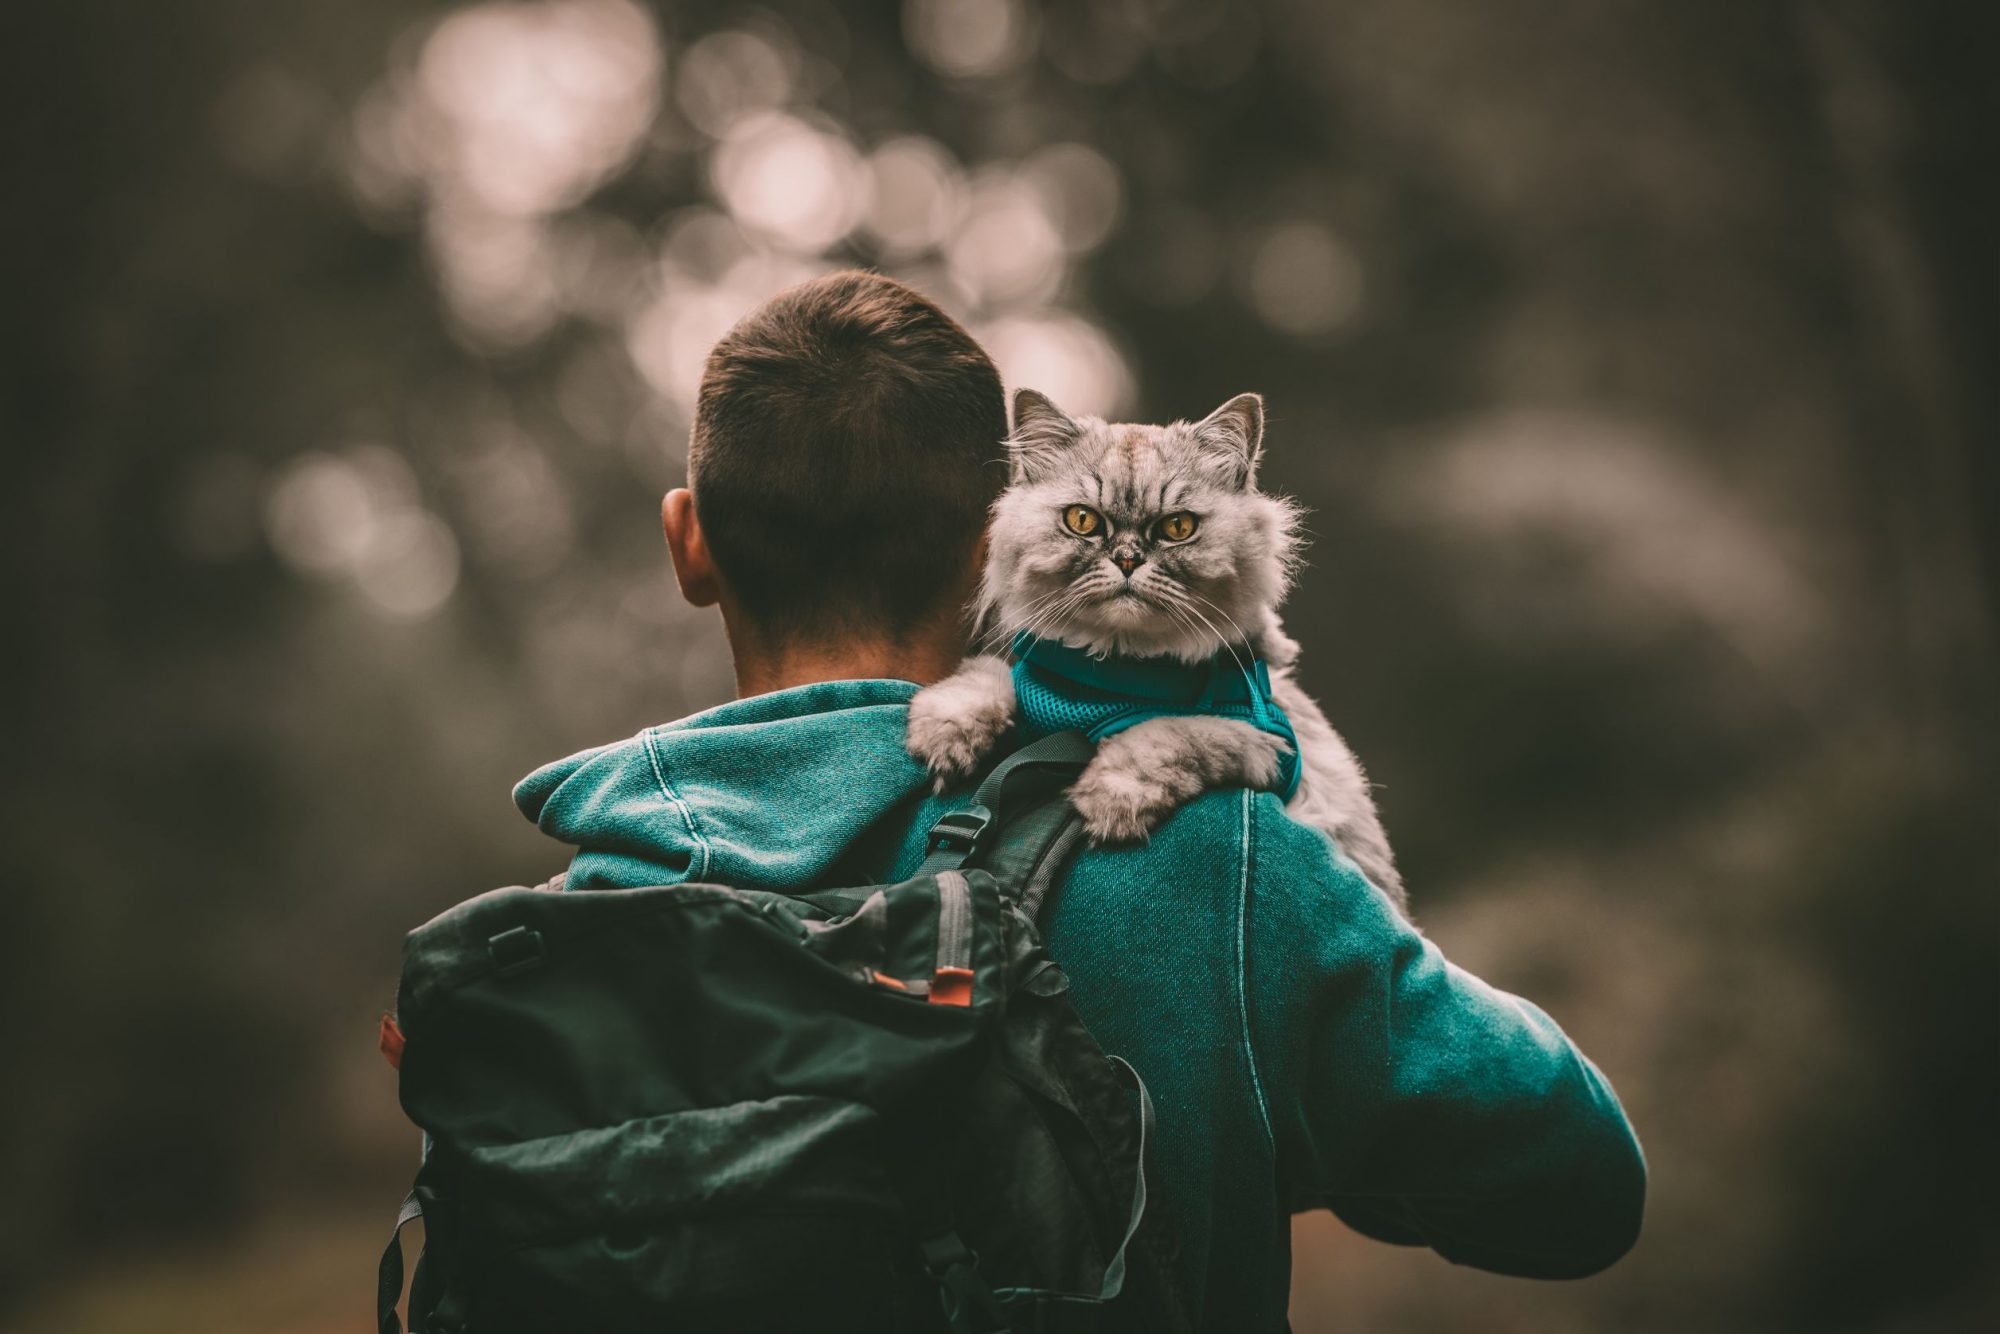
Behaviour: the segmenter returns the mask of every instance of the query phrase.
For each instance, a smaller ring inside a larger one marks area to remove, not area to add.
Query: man
[[[1205,1329],[1284,1329],[1291,1211],[1329,1206],[1358,1231],[1497,1272],[1554,1279],[1595,1273],[1629,1250],[1639,1230],[1646,1171],[1611,1087],[1543,1013],[1448,964],[1319,833],[1290,822],[1273,794],[1215,790],[1179,810],[1145,846],[1085,850],[1057,889],[1045,926],[1048,948],[1071,975],[1074,1004],[1105,1049],[1129,1059],[1152,1087],[1161,1120],[1152,1164],[1181,1248],[1182,1281]],[[979,577],[985,513],[1005,481],[1003,391],[991,361],[958,325],[915,291],[875,274],[839,273],[790,290],[745,318],[711,353],[700,394],[686,488],[665,497],[662,519],[680,589],[694,605],[719,605],[735,661],[737,701],[541,769],[516,790],[521,810],[577,851],[567,882],[572,889],[711,881],[765,889],[897,879],[915,870],[929,825],[967,794],[936,795],[902,744],[909,698],[953,669],[967,647],[962,608]]]

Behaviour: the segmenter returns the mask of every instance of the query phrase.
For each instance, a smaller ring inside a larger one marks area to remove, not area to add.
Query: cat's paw
[[[1146,838],[1176,809],[1210,788],[1244,787],[1267,790],[1278,787],[1287,748],[1282,740],[1239,720],[1194,716],[1148,720],[1106,740],[1069,793],[1092,840],[1098,844],[1135,842]]]
[[[1180,796],[1163,785],[1122,767],[1094,762],[1088,766],[1067,794],[1081,816],[1084,830],[1094,844],[1125,844],[1144,841],[1180,803]]]
[[[1002,659],[983,657],[970,660],[953,675],[919,692],[910,703],[905,749],[931,773],[935,790],[942,792],[971,778],[1014,722],[1015,702],[1010,669]]]
[[[916,717],[914,703],[906,739],[906,750],[931,773],[935,790],[941,792],[969,780],[979,769],[1005,727],[994,729],[975,720],[941,714],[923,718]]]
[[[1241,730],[1232,730],[1228,737],[1234,753],[1224,762],[1225,772],[1221,776],[1224,782],[1232,780],[1253,790],[1268,791],[1280,789],[1284,762],[1292,750],[1280,737],[1238,724]],[[1232,775],[1225,771],[1230,764],[1236,771]]]

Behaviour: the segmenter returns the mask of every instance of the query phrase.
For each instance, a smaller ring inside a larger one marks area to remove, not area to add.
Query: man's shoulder
[[[1077,872],[1085,875],[1111,873],[1190,885],[1197,881],[1239,896],[1246,892],[1283,917],[1296,914],[1317,922],[1353,917],[1355,907],[1367,903],[1370,917],[1383,897],[1324,832],[1289,818],[1282,800],[1274,793],[1241,789],[1218,789],[1205,792],[1173,813],[1144,845],[1093,850],[1078,862]]]

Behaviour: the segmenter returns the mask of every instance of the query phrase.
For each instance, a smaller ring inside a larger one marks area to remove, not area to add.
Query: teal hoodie
[[[1371,1238],[1432,1247],[1449,1260],[1503,1273],[1544,1278],[1582,1277],[1613,1263],[1637,1239],[1646,1175],[1638,1144],[1607,1081],[1543,1012],[1450,964],[1317,832],[1289,820],[1275,795],[1234,790],[1209,792],[1173,815],[1145,847],[1085,850],[1057,889],[1044,926],[1049,949],[1071,975],[1074,1004],[1106,1050],[1130,1060],[1149,1084],[1158,1107],[1157,1187],[1178,1233],[1184,1284],[1209,1331],[1284,1330],[1290,1273],[1288,1214],[1325,1206]],[[930,822],[969,794],[931,795],[926,774],[903,750],[910,682],[866,680],[819,684],[741,700],[542,767],[516,787],[516,804],[549,835],[577,849],[568,871],[571,890],[709,881],[768,889],[893,880],[915,872]]]

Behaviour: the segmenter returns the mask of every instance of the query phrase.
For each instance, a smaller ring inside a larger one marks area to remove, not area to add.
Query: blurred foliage
[[[1646,1141],[1656,1180],[1647,1239],[1617,1270],[1580,1285],[1514,1284],[1360,1241],[1323,1216],[1299,1224],[1298,1328],[1956,1331],[1997,1315],[1995,1193],[1994,671],[1996,262],[1993,182],[1977,151],[1996,119],[1973,8],[1857,3],[1104,0],[696,5],[78,0],[11,17],[8,257],[5,732],[10,754],[0,837],[12,919],[0,942],[13,1059],[0,1142],[0,1312],[27,1329],[362,1329],[372,1256],[415,1155],[371,1039],[405,928],[472,891],[547,875],[563,856],[510,811],[507,787],[536,763],[722,699],[729,677],[717,627],[671,597],[653,507],[680,474],[690,378],[709,339],[763,293],[833,263],[873,263],[917,280],[973,323],[1014,380],[1148,420],[1199,413],[1246,387],[1271,401],[1270,483],[1312,506],[1312,565],[1288,611],[1311,685],[1369,763],[1428,930],[1462,963],[1547,1005],[1615,1079]]]

